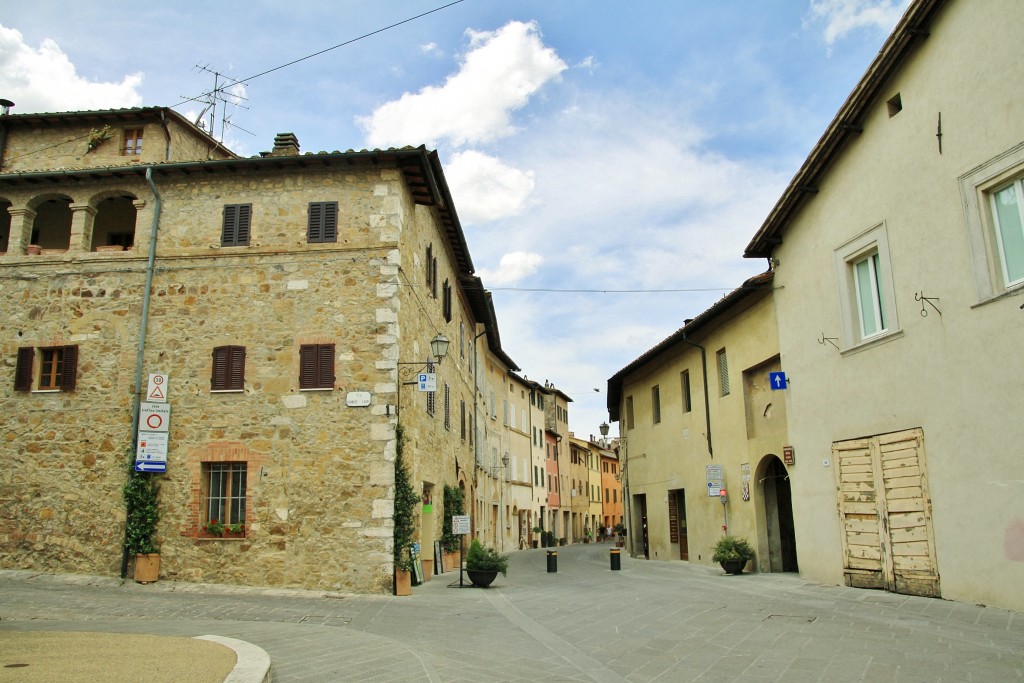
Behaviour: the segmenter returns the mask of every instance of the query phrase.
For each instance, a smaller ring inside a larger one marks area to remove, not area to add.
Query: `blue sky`
[[[464,0],[436,12],[235,86],[246,108],[232,107],[224,142],[243,156],[270,149],[275,133],[295,132],[304,152],[426,144],[439,152],[478,273],[494,294],[503,348],[532,380],[550,380],[571,396],[570,427],[578,435],[596,434],[605,412],[606,379],[767,264],[741,258],[744,247],[897,22],[910,0]],[[6,4],[0,12],[0,96],[15,101],[14,113],[174,105],[210,90],[214,78],[199,65],[242,80],[448,4],[445,0],[354,0],[139,3],[119,0],[79,3],[38,0]],[[177,110],[195,117],[203,106],[187,101]]]

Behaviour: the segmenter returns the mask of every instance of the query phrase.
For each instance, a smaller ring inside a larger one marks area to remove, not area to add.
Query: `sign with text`
[[[420,373],[418,376],[418,391],[423,392],[437,392],[437,379],[435,373]]]
[[[139,431],[166,432],[169,430],[169,420],[171,410],[169,404],[165,403],[144,402],[140,404]]]
[[[168,449],[168,434],[165,432],[149,432],[139,431],[137,446],[136,461],[147,461],[151,462],[158,461],[166,462]]]
[[[452,533],[456,535],[465,535],[470,533],[470,515],[453,515],[452,520]]]

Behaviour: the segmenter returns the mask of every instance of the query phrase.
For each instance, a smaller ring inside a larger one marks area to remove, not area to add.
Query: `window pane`
[[[1008,286],[1024,280],[1024,225],[1021,218],[1021,208],[1018,193],[1019,184],[1015,184],[995,193],[994,201],[996,225],[1005,281]]]
[[[884,314],[881,302],[881,289],[877,274],[879,261],[878,253],[876,253],[854,264],[855,283],[862,334],[862,338],[867,338],[885,330],[885,323]]]
[[[211,464],[209,470],[208,502],[207,511],[207,521],[217,520],[221,522],[225,521],[225,501],[227,480],[226,473],[226,465],[222,464]]]

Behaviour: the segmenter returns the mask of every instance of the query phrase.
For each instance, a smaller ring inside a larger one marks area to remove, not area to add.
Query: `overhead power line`
[[[321,55],[334,50],[373,36],[464,2],[466,0],[455,0],[447,4],[367,33],[322,50],[299,58],[245,78],[235,80],[223,87],[241,83],[247,83],[258,78],[283,69],[301,62]],[[176,107],[212,95],[217,91],[209,91],[195,97],[186,99],[172,106]]]

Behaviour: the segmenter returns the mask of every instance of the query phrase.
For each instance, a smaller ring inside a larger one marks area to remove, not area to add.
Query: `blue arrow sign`
[[[769,379],[772,391],[787,389],[788,381],[784,372],[769,372]]]
[[[162,473],[166,472],[166,462],[152,462],[136,461],[135,466],[135,472],[155,472]]]

